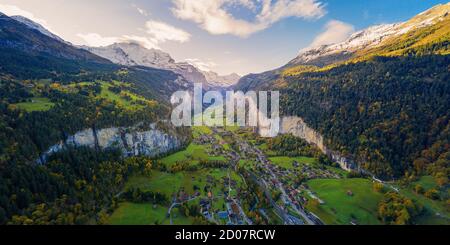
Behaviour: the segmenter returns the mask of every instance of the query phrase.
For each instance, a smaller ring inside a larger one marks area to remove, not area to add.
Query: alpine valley
[[[450,224],[450,3],[438,5],[401,23],[377,25],[356,32],[343,42],[305,48],[292,60],[282,67],[258,74],[251,74],[241,77],[235,73],[223,76],[213,71],[206,71],[188,62],[177,62],[167,53],[158,49],[148,49],[136,42],[120,42],[101,47],[75,46],[24,16],[0,15],[0,224],[9,225],[86,224],[137,225],[350,225],[377,225]],[[194,83],[202,83],[205,90],[280,90],[281,134],[273,138],[260,137],[262,129],[248,127],[174,127],[170,121],[172,106],[169,99],[175,91],[192,89]]]

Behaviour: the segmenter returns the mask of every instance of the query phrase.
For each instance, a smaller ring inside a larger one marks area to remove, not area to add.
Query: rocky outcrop
[[[163,132],[155,127],[155,124],[151,124],[148,129],[142,130],[139,126],[131,127],[115,127],[100,129],[95,129],[91,128],[80,131],[70,136],[64,141],[51,147],[44,153],[40,155],[39,163],[45,163],[51,155],[62,150],[67,147],[79,147],[83,146],[87,147],[96,148],[103,150],[110,148],[115,148],[121,150],[124,156],[136,156],[140,155],[152,157],[167,153],[175,150],[181,147],[182,143],[177,137]]]
[[[284,134],[291,134],[295,136],[303,139],[309,143],[317,146],[320,150],[334,161],[340,165],[342,169],[349,171],[352,170],[359,170],[357,164],[353,160],[348,157],[344,156],[338,152],[328,149],[324,143],[324,139],[322,135],[311,128],[304,122],[302,118],[296,117],[290,116],[292,117],[282,117],[280,125],[280,132]]]

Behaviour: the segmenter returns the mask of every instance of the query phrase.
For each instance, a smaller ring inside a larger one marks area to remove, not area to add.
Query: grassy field
[[[134,176],[130,178],[127,182],[125,186],[125,190],[132,188],[139,188],[143,191],[155,191],[163,193],[170,197],[175,192],[178,190],[182,182],[182,176],[178,175],[161,172],[155,172],[150,176]]]
[[[39,111],[47,111],[51,109],[54,105],[48,98],[43,98],[35,97],[31,99],[31,102],[25,102],[16,104],[17,107],[28,112]]]
[[[430,199],[421,194],[417,194],[414,190],[414,188],[418,183],[423,187],[425,191],[433,188],[437,188],[438,185],[432,177],[433,176],[423,176],[418,180],[410,184],[407,188],[400,188],[400,193],[405,196],[415,201],[424,207],[424,211],[415,221],[416,223],[421,224],[427,225],[431,224],[435,225],[439,224],[443,224],[450,225],[450,214],[447,209],[445,201],[435,200]],[[436,215],[438,212],[440,215]],[[442,216],[446,217],[448,218],[443,218]]]
[[[209,135],[213,133],[211,129],[209,127],[205,126],[194,126],[193,128],[192,126],[193,136],[195,138],[196,138],[200,136],[202,134],[204,134]]]
[[[141,98],[134,94],[127,92],[123,92],[123,94],[129,96],[132,100],[128,100],[123,97],[119,94],[117,94],[113,92],[108,89],[111,85],[107,83],[103,82],[101,83],[102,89],[100,94],[98,97],[106,99],[110,101],[115,102],[119,105],[128,109],[139,109],[143,107],[144,106],[135,103],[133,102],[140,101],[145,101],[145,99]]]
[[[436,182],[433,178],[432,176],[422,176],[419,180],[413,183],[412,184],[413,187],[418,184],[422,186],[425,190],[428,190],[433,188],[437,188],[438,186]]]
[[[278,154],[275,151],[271,150],[268,149],[268,147],[267,143],[264,143],[256,146],[261,150],[268,156],[275,156]]]
[[[116,209],[112,215],[108,218],[108,224],[117,225],[151,225],[163,223],[166,217],[167,208],[159,206],[160,207],[155,208],[150,204],[140,204],[125,202],[120,204],[118,209]]]
[[[353,219],[359,224],[380,224],[380,222],[377,218],[377,206],[383,195],[383,194],[373,191],[373,184],[370,180],[364,179],[319,179],[308,181],[307,183],[312,191],[325,203],[317,207],[312,207],[310,204],[307,208],[321,218],[326,224],[349,224]],[[353,192],[352,196],[348,195],[348,191]]]
[[[139,188],[143,191],[148,191],[164,193],[169,199],[182,188],[189,194],[194,194],[194,187],[198,187],[201,193],[201,198],[205,198],[208,195],[204,191],[205,186],[209,186],[213,195],[213,201],[212,206],[213,211],[223,211],[225,208],[225,197],[224,192],[229,188],[225,188],[224,181],[228,175],[228,170],[224,169],[204,169],[194,172],[186,172],[170,173],[155,171],[149,176],[133,176],[128,180],[124,189]],[[156,223],[161,224],[170,224],[169,220],[165,218],[167,212],[169,207],[158,206],[155,208],[150,204],[138,204],[126,202],[120,204],[119,208],[115,210],[109,219],[109,224],[122,225],[151,225]],[[172,214],[174,224],[192,224],[192,218],[181,215],[175,207]],[[243,181],[239,175],[230,171],[230,176],[232,180],[236,181],[238,187],[243,185]],[[231,194],[233,196],[237,194],[236,189],[232,189]],[[192,204],[197,203],[200,199],[195,199]]]
[[[171,220],[165,217],[169,208],[160,206],[154,207],[150,204],[140,204],[125,202],[120,204],[118,209],[110,216],[108,220],[108,224],[115,225],[154,225],[156,224],[169,225]],[[173,225],[188,225],[192,224],[192,219],[180,214],[177,209],[174,209],[172,215]]]
[[[287,169],[292,169],[294,168],[293,164],[295,161],[301,164],[312,164],[316,162],[316,159],[309,157],[287,157],[283,156],[281,157],[270,157],[269,160],[275,164],[281,167],[283,167]]]
[[[223,169],[204,169],[194,172],[186,172],[170,173],[154,171],[151,176],[137,176],[130,178],[125,187],[125,189],[132,187],[141,189],[144,191],[149,191],[160,192],[170,196],[184,186],[185,191],[191,194],[194,192],[194,186],[198,187],[202,190],[207,184],[212,186],[215,192],[214,194],[220,194],[222,188],[221,184],[222,178],[227,176],[229,170]],[[242,181],[238,175],[231,171],[231,178],[241,185]],[[214,180],[213,183],[207,183],[207,176],[211,176]]]
[[[238,162],[239,167],[249,170],[256,166],[256,163],[254,161],[241,159],[240,161],[239,159],[239,164]]]
[[[161,159],[162,163],[168,166],[170,166],[176,163],[177,162],[188,161],[192,164],[198,164],[199,161],[226,161],[226,158],[222,156],[209,156],[206,151],[207,146],[194,144],[195,143],[192,143],[183,151],[178,152]]]

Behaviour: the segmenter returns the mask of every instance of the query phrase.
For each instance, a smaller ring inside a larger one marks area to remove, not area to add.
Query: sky
[[[233,73],[243,75],[262,72],[280,67],[296,57],[299,51],[304,48],[342,41],[354,32],[373,25],[405,21],[437,4],[449,2],[441,0],[294,0],[75,0],[0,0],[0,11],[8,15],[22,15],[39,23],[65,40],[77,45],[104,46],[117,42],[136,42],[148,48],[160,49],[168,53],[177,61],[186,61],[195,65],[204,70],[211,70],[223,75]]]

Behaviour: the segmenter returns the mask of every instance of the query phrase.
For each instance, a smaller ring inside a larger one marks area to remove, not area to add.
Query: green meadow
[[[319,198],[325,202],[317,207],[308,204],[307,208],[322,219],[327,224],[350,224],[351,221],[355,221],[359,224],[380,224],[380,222],[377,218],[377,207],[384,194],[373,191],[373,182],[366,179],[358,179],[321,179],[311,180],[307,182],[308,186],[315,194]],[[353,193],[350,196],[348,192]]]
[[[420,216],[415,219],[416,223],[425,225],[429,224],[433,225],[440,224],[449,224],[450,220],[450,213],[446,202],[442,200],[433,200],[427,197],[422,194],[419,194],[414,191],[414,187],[418,184],[422,186],[425,191],[435,188],[439,190],[438,185],[435,181],[432,176],[422,176],[416,181],[412,183],[406,188],[400,188],[400,193],[406,197],[412,199],[417,203],[424,207],[424,211]],[[440,195],[448,195],[448,193],[442,193],[446,191],[442,191]]]
[[[54,103],[50,102],[51,101],[47,98],[34,97],[33,99],[32,97],[30,102],[24,102],[16,104],[17,107],[28,112],[39,111],[47,111],[51,109],[54,105]]]
[[[160,192],[166,195],[170,200],[174,194],[183,189],[187,193],[191,195],[197,190],[201,193],[200,198],[206,198],[207,194],[204,187],[208,187],[212,194],[212,211],[221,211],[225,210],[225,192],[229,190],[225,185],[228,180],[228,169],[202,169],[194,172],[183,172],[171,173],[156,171],[147,176],[132,176],[127,182],[124,188],[125,191],[131,188],[138,188],[144,191]],[[151,203],[145,204],[141,204],[126,202],[122,202],[109,218],[107,223],[117,225],[139,225],[170,224],[170,219],[166,218],[169,207],[157,205],[155,208]],[[177,211],[176,207],[172,212],[173,224],[185,225],[193,222],[192,217],[187,217]],[[232,180],[236,181],[237,187],[231,189],[231,195],[235,196],[237,192],[236,188],[241,188],[244,182],[239,175],[231,170],[230,175]],[[198,205],[199,199],[195,199],[189,203]]]
[[[301,164],[306,164],[308,165],[313,164],[317,162],[315,158],[307,157],[292,157],[280,156],[278,157],[270,157],[269,160],[273,163],[281,167],[288,169],[292,169],[294,168],[293,163],[296,162],[300,163]]]
[[[113,225],[170,225],[170,220],[167,216],[168,207],[157,206],[155,207],[151,204],[141,204],[126,202],[120,204],[118,208],[108,219],[107,223]],[[188,225],[192,224],[192,219],[183,215],[175,208],[172,212],[172,220],[174,225]]]

